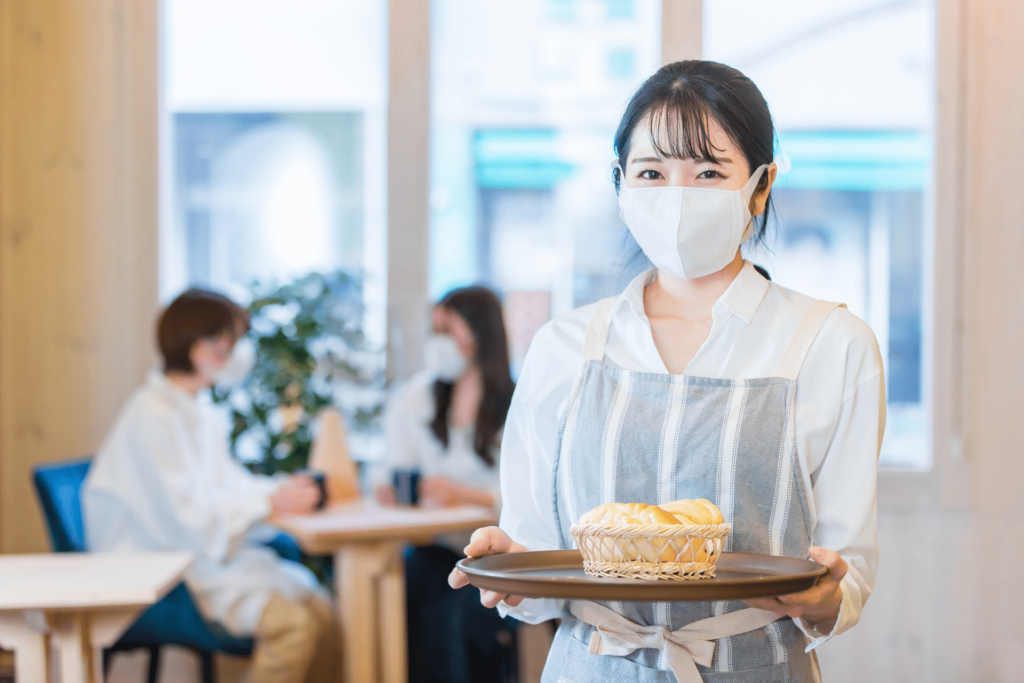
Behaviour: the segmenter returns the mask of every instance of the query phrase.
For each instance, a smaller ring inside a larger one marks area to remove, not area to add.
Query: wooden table
[[[192,553],[185,552],[161,552],[157,553],[69,553],[38,555],[0,555],[0,645],[15,652],[16,680],[20,683],[40,683],[50,680],[50,652],[52,647],[59,651],[61,683],[97,683],[103,680],[102,650],[114,644],[144,609],[156,602],[178,583],[193,561]]]
[[[425,544],[442,534],[469,531],[497,523],[493,510],[479,507],[464,507],[443,509],[383,508],[367,500],[330,508],[315,515],[278,518],[272,522],[293,535],[304,550],[311,554],[333,554],[336,595],[341,631],[345,678],[350,683],[403,683],[407,680],[406,623],[402,546],[408,543]]]

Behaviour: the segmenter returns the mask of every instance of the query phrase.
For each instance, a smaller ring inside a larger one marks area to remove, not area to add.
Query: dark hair
[[[228,298],[218,293],[197,288],[191,288],[177,297],[161,314],[157,327],[158,344],[164,360],[164,372],[176,371],[190,373],[196,371],[189,355],[196,342],[202,339],[213,338],[229,332],[235,339],[248,328],[248,315],[245,310]]]
[[[479,285],[452,290],[436,304],[457,314],[467,323],[475,339],[475,360],[482,376],[483,394],[477,413],[474,437],[474,450],[487,465],[492,466],[495,461],[492,451],[497,445],[497,435],[504,425],[515,385],[511,377],[508,341],[499,298],[490,290]],[[449,444],[449,430],[448,419],[454,387],[454,383],[438,380],[434,383],[435,415],[430,426],[437,439],[447,448]]]
[[[761,93],[752,81],[736,69],[713,61],[687,60],[665,65],[641,85],[628,104],[615,135],[614,144],[619,166],[613,173],[617,192],[630,150],[631,136],[638,125],[649,117],[652,143],[657,153],[663,157],[684,159],[703,158],[716,161],[716,149],[711,142],[709,131],[710,121],[716,121],[746,158],[751,173],[761,165],[772,163],[774,156],[775,132],[768,106]],[[774,208],[769,193],[764,213],[754,219],[754,242],[763,242],[769,215]],[[766,173],[760,179],[757,188],[762,190],[768,182]]]

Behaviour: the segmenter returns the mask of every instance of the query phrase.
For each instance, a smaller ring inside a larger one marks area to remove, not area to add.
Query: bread
[[[581,516],[578,524],[598,524],[610,526],[631,525],[708,525],[725,523],[719,508],[706,499],[681,500],[659,506],[636,503],[611,503],[598,506]],[[701,537],[691,536],[676,538],[669,541],[662,539],[662,544],[645,542],[641,539],[618,538],[609,536],[602,539],[599,552],[605,561],[634,561],[641,558],[648,563],[669,562],[707,562],[709,557],[707,545]]]
[[[719,524],[724,523],[724,519],[719,509],[712,503],[706,499],[701,498],[696,500],[681,500],[661,505],[662,509],[674,515],[681,523],[698,524],[702,525],[709,524]]]

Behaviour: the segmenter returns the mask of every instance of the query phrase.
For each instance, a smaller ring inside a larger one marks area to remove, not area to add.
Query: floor
[[[519,639],[519,657],[520,683],[538,683],[551,642],[552,628],[548,625],[531,626],[525,624],[520,626]],[[159,683],[197,683],[200,679],[200,666],[198,658],[188,650],[169,646],[162,651]],[[107,683],[144,683],[148,668],[148,654],[143,651],[116,654],[112,661]],[[219,655],[216,659],[217,683],[239,683],[243,678],[248,666],[247,659]],[[13,658],[10,653],[0,651],[0,683],[14,683],[13,668]]]
[[[162,649],[159,683],[196,683],[201,680],[199,658],[189,651],[181,648],[168,646]],[[148,654],[142,650],[137,652],[119,653],[114,656],[106,683],[144,683],[148,666]],[[248,666],[248,659],[224,656],[217,656],[216,661],[216,679],[218,683],[237,683],[241,681]]]

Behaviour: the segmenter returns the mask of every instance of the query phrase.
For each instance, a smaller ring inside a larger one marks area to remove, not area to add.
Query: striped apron
[[[706,498],[718,505],[733,530],[726,540],[725,551],[807,558],[813,536],[796,456],[794,401],[796,379],[807,352],[824,321],[837,304],[817,302],[807,312],[790,343],[774,376],[762,379],[732,380],[629,371],[603,362],[610,317],[616,298],[599,301],[590,321],[583,350],[584,361],[562,420],[554,468],[554,513],[563,549],[574,547],[569,528],[584,513],[601,504],[616,502],[664,503],[680,499]],[[696,667],[702,681],[740,682],[819,681],[816,657],[804,651],[809,641],[790,618],[782,618],[767,626],[713,640],[714,656]],[[582,612],[568,604],[544,669],[543,683],[582,683],[623,680],[651,683],[675,683],[664,649],[644,646],[622,657],[588,653],[594,627],[574,615]],[[597,602],[639,626],[664,625],[670,632],[700,621],[749,608],[739,601],[656,603],[651,602]]]

